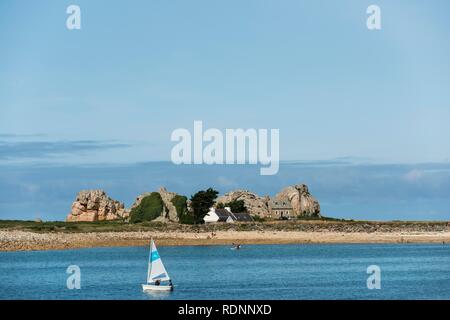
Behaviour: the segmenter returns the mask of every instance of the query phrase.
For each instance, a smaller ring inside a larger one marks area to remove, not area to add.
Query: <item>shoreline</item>
[[[29,231],[9,230],[0,230],[0,252],[51,250],[76,249],[100,247],[115,247],[144,246],[148,245],[151,238],[158,242],[158,246],[184,246],[207,245],[229,245],[233,242],[244,244],[348,244],[393,243],[404,244],[421,243],[450,244],[450,231],[429,231],[363,232],[304,231],[215,231],[214,237],[211,232],[186,232],[138,231],[71,233],[51,232],[41,233]]]

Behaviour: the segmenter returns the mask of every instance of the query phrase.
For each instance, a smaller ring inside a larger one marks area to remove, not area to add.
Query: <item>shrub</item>
[[[187,197],[178,195],[177,195],[173,197],[171,201],[174,206],[175,206],[177,213],[178,218],[180,218],[187,213]]]
[[[253,220],[256,222],[264,222],[265,220],[265,218],[261,217],[258,215],[252,215]]]
[[[184,224],[194,224],[195,222],[194,218],[192,214],[188,212],[187,207],[187,197],[178,195],[176,195],[171,201],[174,206],[175,206],[179,220],[179,223]]]
[[[225,205],[221,202],[219,202],[216,204],[216,208],[219,209],[224,209],[225,207]]]
[[[143,198],[140,204],[136,207],[131,210],[130,215],[130,223],[136,223],[146,221],[150,221],[155,219],[160,216],[163,211],[164,204],[161,197],[159,193],[154,192],[149,195]]]
[[[186,213],[179,217],[179,223],[184,224],[188,224],[190,225],[195,224],[195,220],[193,215],[189,213]]]

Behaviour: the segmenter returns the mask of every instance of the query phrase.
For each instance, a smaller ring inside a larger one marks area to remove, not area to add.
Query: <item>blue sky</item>
[[[450,218],[448,179],[450,120],[450,3],[444,0],[352,1],[260,1],[101,1],[43,1],[5,0],[0,2],[0,218],[33,218],[37,210],[44,218],[63,219],[78,189],[100,187],[129,204],[136,194],[165,184],[188,195],[209,182],[227,192],[217,177],[230,177],[229,188],[239,187],[236,182],[256,191],[276,192],[286,183],[306,182],[331,214],[379,219],[408,218]],[[199,168],[166,166],[164,170],[148,169],[147,182],[133,183],[134,172],[143,167],[160,168],[159,161],[169,161],[171,147],[170,134],[176,128],[192,128],[194,120],[202,120],[206,128],[280,128],[280,153],[282,161],[309,161],[315,166],[300,170],[291,164],[284,165],[277,177],[264,179],[252,168],[237,169],[224,167]],[[372,3],[381,7],[382,31],[369,31],[366,27],[366,9]],[[74,3],[81,7],[82,30],[66,30],[66,7]],[[80,173],[82,167],[88,175],[83,181],[71,175]],[[199,170],[199,183],[192,183],[192,174]],[[333,159],[347,159],[350,163],[343,167]],[[127,182],[129,191],[116,187]],[[35,210],[40,202],[48,206]],[[232,180],[233,174],[242,176]]]
[[[105,190],[111,197],[123,201],[129,207],[138,195],[146,191],[156,190],[161,186],[166,186],[170,190],[189,196],[198,190],[214,187],[221,193],[236,189],[248,189],[262,195],[274,195],[285,186],[304,182],[308,184],[310,191],[320,202],[323,215],[342,218],[369,220],[448,220],[450,216],[450,164],[390,164],[380,165],[356,163],[348,158],[334,161],[317,161],[285,162],[281,164],[279,174],[272,176],[260,176],[258,166],[222,166],[218,165],[178,166],[168,162],[155,162],[114,165],[27,165],[5,165],[0,167],[0,217],[4,219],[31,219],[40,218],[52,220],[62,220],[67,214],[78,190],[98,188]]]

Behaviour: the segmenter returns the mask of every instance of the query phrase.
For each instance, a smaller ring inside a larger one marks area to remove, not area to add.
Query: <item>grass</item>
[[[300,216],[297,216],[296,220],[309,221],[341,221],[346,222],[353,221],[355,220],[338,219],[340,218],[325,217],[321,216],[322,217],[310,217],[304,216],[298,215]]]
[[[38,222],[33,221],[11,220],[0,220],[0,229],[19,230],[41,232],[89,232],[128,231],[130,224],[119,221],[110,221],[88,222],[64,222],[60,221]]]
[[[166,223],[152,221],[148,221],[136,223],[128,223],[120,221],[78,222],[67,222],[55,221],[43,222],[12,220],[0,220],[0,230],[19,230],[43,233],[54,232],[75,233],[98,232],[154,231],[165,232],[175,231],[190,232],[205,232],[235,230],[240,231],[265,230],[268,231],[329,231],[358,232],[365,231],[369,232],[380,231],[404,230],[425,231],[441,231],[448,230],[447,221],[362,221],[340,220],[325,218],[320,220],[315,219],[311,220],[302,219],[302,220],[253,222],[243,223],[222,223],[206,225],[189,225],[173,223]]]

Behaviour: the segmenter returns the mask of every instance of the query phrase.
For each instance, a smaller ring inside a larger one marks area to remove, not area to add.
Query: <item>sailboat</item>
[[[154,241],[152,238],[150,248],[150,254],[148,268],[147,279],[147,283],[142,285],[144,291],[173,291],[173,286],[170,277],[166,270],[160,257]]]

